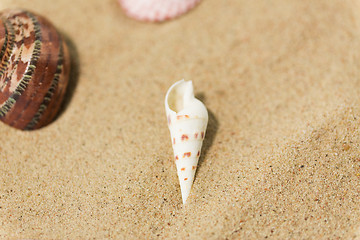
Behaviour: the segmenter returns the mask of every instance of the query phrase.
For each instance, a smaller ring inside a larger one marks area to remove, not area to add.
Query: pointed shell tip
[[[183,204],[185,205],[188,197],[189,197],[201,151],[202,143],[205,136],[205,133],[208,121],[208,114],[206,108],[202,102],[194,97],[192,81],[180,80],[172,85],[167,92],[165,99],[165,108],[169,124],[168,125],[170,132],[179,179]]]

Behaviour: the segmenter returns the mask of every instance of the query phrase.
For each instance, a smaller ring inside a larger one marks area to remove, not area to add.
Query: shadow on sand
[[[72,41],[66,34],[62,33],[61,34],[64,40],[67,44],[70,56],[71,63],[70,64],[70,71],[69,80],[65,95],[62,104],[55,120],[57,120],[65,111],[71,101],[78,83],[79,73],[79,68],[80,64],[77,49],[75,45]]]

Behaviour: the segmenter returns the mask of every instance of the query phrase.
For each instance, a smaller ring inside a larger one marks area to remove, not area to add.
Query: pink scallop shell
[[[172,19],[181,15],[187,12],[191,9],[195,7],[201,0],[118,0],[128,16],[135,19],[142,21],[156,22],[160,22]]]

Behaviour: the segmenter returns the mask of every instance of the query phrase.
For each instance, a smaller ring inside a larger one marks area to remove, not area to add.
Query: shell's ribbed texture
[[[205,136],[208,120],[208,113],[204,104],[194,97],[192,82],[183,80],[176,83],[169,89],[165,99],[165,107],[168,120],[168,125],[170,132],[176,166],[180,184],[183,202],[185,204],[190,192],[193,183],[196,170],[201,151],[202,144]]]
[[[50,123],[56,115],[59,109],[68,83],[70,63],[69,54],[65,43],[55,28],[44,18],[22,10],[8,10],[0,13],[0,45],[1,49],[0,56],[1,61],[0,66],[0,120],[18,129],[28,130],[37,129]]]
[[[155,22],[160,22],[172,19],[181,15],[187,12],[196,6],[201,0],[119,0],[120,3],[129,17],[142,21]]]

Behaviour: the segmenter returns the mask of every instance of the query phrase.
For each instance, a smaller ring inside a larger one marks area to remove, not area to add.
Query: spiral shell
[[[0,120],[16,128],[26,130],[37,129],[46,125],[52,121],[56,115],[60,107],[68,83],[70,67],[70,59],[67,47],[61,36],[52,24],[44,18],[24,10],[6,10],[0,13]]]
[[[187,81],[181,80],[172,85],[168,91],[165,98],[165,109],[168,121],[168,126],[170,131],[175,160],[182,196],[183,204],[185,204],[190,192],[193,183],[196,170],[201,151],[202,146],[206,131],[208,120],[208,113],[206,108],[203,103],[194,97],[193,85],[191,81]]]

